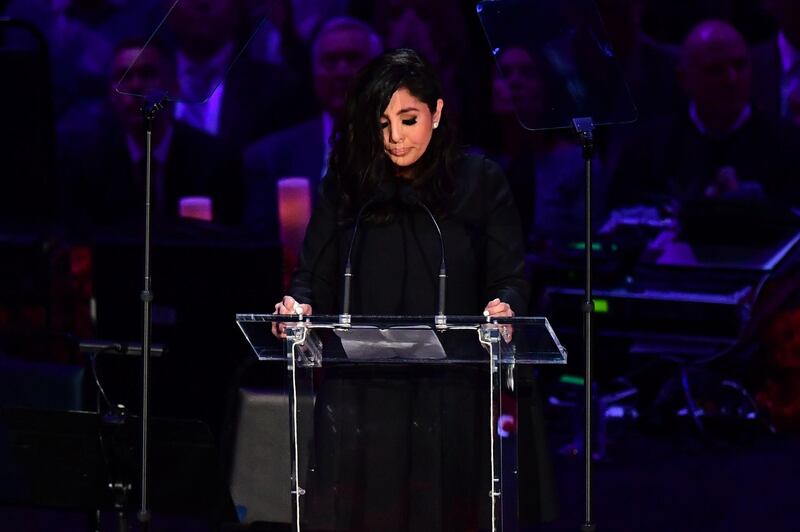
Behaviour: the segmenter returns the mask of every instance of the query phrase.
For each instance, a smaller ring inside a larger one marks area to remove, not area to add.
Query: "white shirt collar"
[[[750,118],[752,114],[752,108],[750,104],[748,104],[744,107],[736,120],[726,131],[713,133],[709,131],[700,118],[697,111],[696,103],[692,101],[689,106],[689,117],[702,135],[715,138],[723,138],[739,130]]]
[[[783,71],[784,74],[788,73],[800,63],[800,50],[787,40],[783,31],[778,34],[777,42]]]

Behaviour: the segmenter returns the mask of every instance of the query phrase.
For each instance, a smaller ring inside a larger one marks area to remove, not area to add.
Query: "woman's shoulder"
[[[460,159],[456,167],[456,172],[457,180],[465,184],[465,182],[471,182],[476,186],[496,186],[504,184],[506,181],[503,171],[499,164],[482,154],[465,154]]]
[[[463,156],[459,161],[455,175],[456,187],[456,207],[454,211],[467,218],[483,217],[493,210],[494,206],[509,194],[509,186],[501,168],[497,163],[483,155],[468,154]]]
[[[459,178],[464,177],[502,177],[503,171],[498,164],[484,154],[478,153],[465,153],[460,157],[456,166],[456,174]]]

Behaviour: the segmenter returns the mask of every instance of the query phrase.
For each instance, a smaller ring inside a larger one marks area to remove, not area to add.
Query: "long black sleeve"
[[[299,264],[290,284],[289,294],[301,303],[311,304],[316,314],[329,314],[337,312],[337,297],[340,280],[339,272],[338,233],[336,207],[324,189],[314,207],[306,232],[300,255]]]
[[[481,191],[480,196],[486,200],[485,229],[486,240],[485,273],[486,301],[498,298],[509,304],[516,314],[521,315],[527,314],[529,298],[529,285],[525,276],[525,257],[524,244],[518,212],[508,183],[498,164],[484,158],[479,187]]]

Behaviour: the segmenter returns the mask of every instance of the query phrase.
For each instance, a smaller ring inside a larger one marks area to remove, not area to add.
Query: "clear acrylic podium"
[[[278,316],[270,314],[239,314],[236,321],[259,359],[286,361],[290,426],[291,478],[286,480],[291,499],[293,531],[380,529],[382,516],[404,515],[410,530],[443,530],[441,521],[463,518],[464,513],[474,512],[482,530],[518,530],[518,445],[516,424],[520,366],[539,364],[565,364],[567,355],[545,317],[494,318],[449,315],[444,324],[441,316],[348,316],[349,323],[338,316]],[[480,495],[482,511],[463,504],[465,492]],[[286,324],[286,341],[279,341],[272,334],[273,322]]]

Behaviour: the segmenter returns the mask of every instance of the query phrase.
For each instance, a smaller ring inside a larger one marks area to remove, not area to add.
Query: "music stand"
[[[573,129],[581,143],[585,169],[585,284],[582,312],[584,318],[585,366],[585,484],[586,496],[585,519],[581,530],[588,532],[595,530],[591,509],[591,456],[592,366],[591,350],[593,305],[591,282],[592,229],[591,224],[592,159],[594,151],[594,130],[595,126],[630,123],[636,120],[636,110],[612,48],[605,34],[599,13],[593,0],[491,0],[478,3],[476,9],[493,54],[498,61],[499,75],[505,77],[500,59],[504,53],[513,50],[520,54],[538,82],[512,96],[517,117],[522,127],[531,131]]]
[[[219,88],[250,42],[268,17],[264,16],[254,25],[254,29],[248,38],[241,40],[230,49],[228,54],[219,59],[218,75],[206,80],[203,86],[181,89],[173,79],[155,79],[150,73],[150,67],[145,61],[153,48],[157,48],[160,41],[175,42],[172,32],[175,27],[186,30],[192,23],[192,15],[180,17],[181,13],[188,13],[197,8],[192,2],[175,0],[116,85],[115,90],[120,94],[140,98],[143,102],[142,111],[144,119],[145,145],[144,250],[143,286],[141,300],[143,304],[142,361],[142,445],[140,494],[141,508],[138,518],[146,532],[149,528],[150,518],[148,507],[148,452],[149,402],[149,362],[152,325],[151,321],[153,294],[151,287],[150,255],[151,251],[151,221],[153,126],[158,113],[170,102],[174,102],[194,106],[206,104]]]
[[[117,428],[104,421],[99,414],[88,412],[3,408],[0,414],[0,501],[7,504],[76,510],[94,513],[101,511],[123,511],[114,499],[112,483],[130,483],[132,488],[138,487],[136,472],[138,448],[136,435],[140,432],[141,418],[129,417]],[[152,492],[152,507],[157,512],[207,520],[215,530],[223,523],[236,521],[236,513],[219,465],[219,456],[208,426],[198,421],[155,418],[151,420],[151,457],[155,474]],[[138,502],[136,491],[131,489],[132,502]]]

